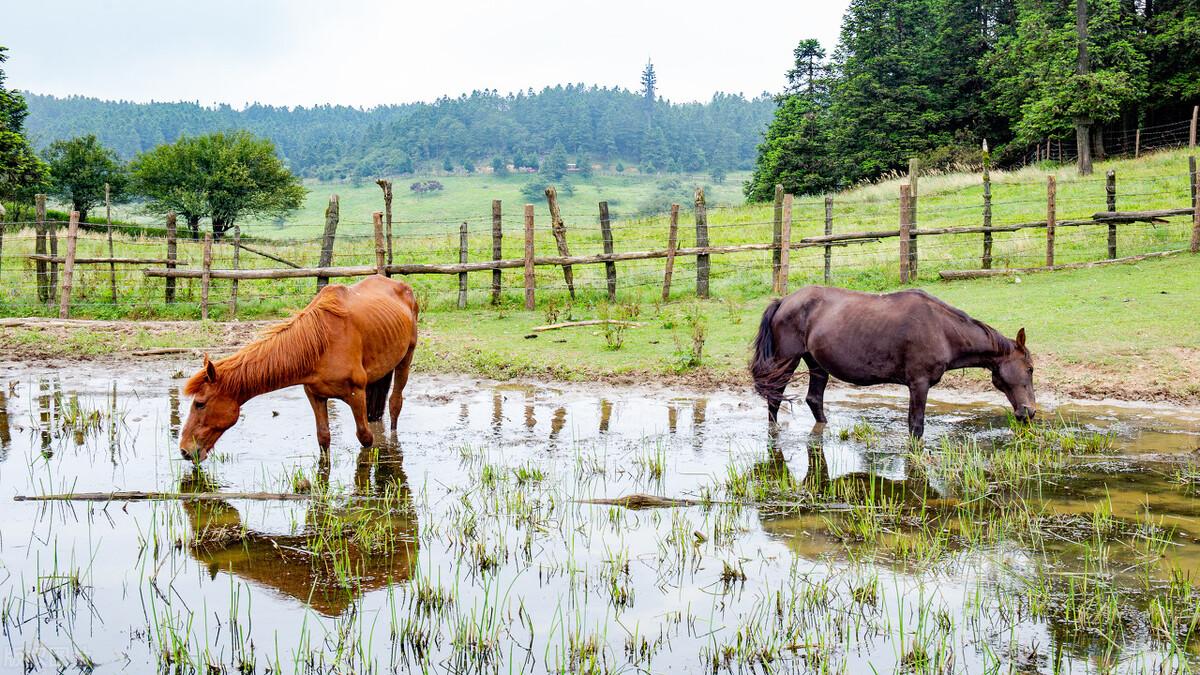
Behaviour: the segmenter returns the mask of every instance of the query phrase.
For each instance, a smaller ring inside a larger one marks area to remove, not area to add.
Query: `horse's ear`
[[[1026,335],[1024,327],[1019,329],[1016,339],[1017,344],[1023,349],[1026,347]]]
[[[204,356],[204,365],[206,380],[211,383],[215,382],[217,379],[217,372],[213,363],[207,353]]]

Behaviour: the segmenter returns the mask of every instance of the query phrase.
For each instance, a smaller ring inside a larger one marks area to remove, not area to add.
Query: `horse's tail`
[[[783,299],[775,299],[764,312],[754,346],[754,350],[750,365],[750,371],[752,375],[756,392],[770,403],[778,403],[784,400],[784,391],[796,366],[796,359],[781,359],[777,353],[772,327],[775,316]]]

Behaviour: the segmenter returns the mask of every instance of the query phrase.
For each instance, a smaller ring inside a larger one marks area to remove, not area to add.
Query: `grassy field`
[[[456,311],[457,275],[410,277],[422,306],[429,346],[422,358],[424,368],[463,370],[501,377],[523,375],[578,378],[687,372],[691,378],[739,379],[753,325],[770,292],[770,251],[712,257],[712,300],[695,302],[695,259],[677,259],[670,301],[661,301],[662,259],[618,263],[618,303],[607,302],[603,265],[575,266],[575,300],[568,297],[560,268],[537,269],[538,310],[522,310],[521,270],[505,270],[500,304],[490,305],[491,272],[469,274],[468,311]],[[1115,384],[1130,385],[1130,396],[1196,400],[1196,364],[1198,278],[1193,257],[1075,272],[952,284],[936,282],[938,270],[979,268],[981,234],[921,238],[919,284],[1010,334],[1023,323],[1051,368],[1043,371],[1059,390],[1075,393],[1121,393]],[[1186,152],[1177,151],[1099,164],[1095,175],[1081,180],[1070,167],[1042,166],[993,174],[993,223],[998,225],[1045,219],[1046,174],[1058,177],[1058,219],[1082,218],[1105,208],[1104,172],[1116,171],[1118,209],[1182,208],[1189,201]],[[142,275],[142,265],[118,268],[115,304],[107,265],[78,268],[71,316],[111,319],[193,319],[198,318],[199,280],[179,280],[176,304],[163,303],[163,280]],[[920,182],[918,227],[963,226],[981,223],[982,191],[978,175],[925,175]],[[832,284],[878,292],[899,287],[896,238],[832,248]],[[6,233],[0,278],[0,316],[54,315],[57,305],[37,303],[32,262],[23,257],[34,250],[31,229]],[[834,196],[834,232],[895,228],[898,178]],[[316,285],[312,279],[240,282],[237,319],[270,319],[306,305]],[[394,256],[397,262],[454,262],[458,257],[457,216],[422,224],[423,234],[398,225]],[[770,241],[771,205],[715,206],[709,210],[710,240],[716,245]],[[1190,219],[1173,218],[1168,223],[1121,225],[1118,234],[1119,256],[1187,247]],[[1045,232],[1033,229],[995,235],[995,267],[1034,266],[1045,261]],[[1107,250],[1107,227],[1062,227],[1057,236],[1057,262],[1102,260]],[[613,225],[617,251],[662,249],[667,235],[664,217],[618,219]],[[531,326],[556,320],[630,316],[645,326],[609,337],[590,329],[547,333],[536,339],[522,339]],[[479,199],[478,215],[468,222],[470,261],[491,258],[490,195],[482,176],[463,180]],[[572,254],[600,253],[601,244],[595,218],[570,201],[563,206]],[[337,241],[335,265],[373,264],[373,241],[348,225]],[[790,280],[792,287],[824,281],[822,248],[793,250]],[[302,265],[315,265],[319,250],[314,240],[302,237],[284,241],[259,240],[254,244]],[[794,238],[823,233],[824,199],[796,199]],[[117,255],[160,258],[165,248],[161,238],[116,236]],[[506,207],[504,258],[521,257],[520,214]],[[212,319],[229,320],[231,282],[215,279],[210,292]],[[342,196],[343,223],[377,196],[378,188],[369,184]],[[108,246],[102,233],[89,233],[79,241],[79,256],[105,256]],[[535,242],[540,256],[555,251],[547,217],[538,216]],[[195,268],[202,257],[199,242],[181,241],[179,257]],[[694,243],[691,212],[680,215],[680,245]],[[215,249],[214,268],[232,267],[232,248],[222,244]],[[275,267],[276,263],[242,251],[241,267]],[[705,332],[699,370],[690,344],[698,325]],[[591,204],[603,195],[604,177],[593,195],[581,188],[575,198]],[[504,188],[517,193],[524,179],[508,178]],[[247,234],[272,234],[247,226]],[[619,350],[605,343],[623,338]]]

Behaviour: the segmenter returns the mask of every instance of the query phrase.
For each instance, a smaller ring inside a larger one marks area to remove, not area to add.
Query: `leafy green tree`
[[[1148,66],[1148,82],[1145,100],[1178,113],[1180,117],[1186,115],[1188,105],[1200,100],[1200,0],[1155,0],[1145,4],[1144,31],[1140,50],[1145,56]]]
[[[491,160],[491,165],[494,175],[499,176],[507,176],[509,172],[506,162],[502,157],[496,156]]]
[[[127,168],[114,151],[100,144],[95,135],[89,135],[52,143],[44,153],[44,158],[50,169],[52,194],[65,202],[69,202],[74,210],[79,212],[80,221],[86,222],[89,210],[105,202],[105,183],[110,185],[110,197],[113,202],[124,201],[128,180]]]
[[[245,131],[228,133],[215,133],[197,139],[201,146],[201,158],[208,175],[206,191],[208,210],[215,236],[219,237],[243,217],[282,217],[301,206],[307,193],[300,181],[284,164],[277,155],[274,144],[269,140],[256,137]]]
[[[144,209],[149,213],[161,216],[173,211],[182,218],[191,231],[193,239],[198,239],[200,220],[209,215],[208,190],[209,186],[207,146],[197,138],[182,137],[172,144],[161,145],[136,157],[130,164],[133,193],[145,199]]]

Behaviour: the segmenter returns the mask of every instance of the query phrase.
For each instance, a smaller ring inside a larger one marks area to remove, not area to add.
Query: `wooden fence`
[[[918,224],[918,167],[913,165],[909,182],[900,186],[895,228],[833,233],[833,198],[825,198],[824,235],[793,237],[793,197],[777,187],[770,242],[711,246],[708,235],[708,215],[703,188],[694,192],[695,246],[678,246],[679,204],[670,206],[668,235],[660,248],[615,252],[607,202],[598,204],[603,253],[581,255],[570,252],[568,229],[561,214],[555,188],[545,189],[556,255],[536,255],[534,243],[534,206],[526,203],[523,210],[523,257],[502,258],[502,203],[492,202],[491,260],[468,262],[466,223],[460,226],[457,261],[441,263],[395,263],[391,225],[389,182],[383,181],[386,211],[373,213],[374,265],[332,266],[340,217],[337,195],[329,199],[318,267],[305,267],[242,240],[239,227],[222,243],[233,247],[232,268],[213,268],[213,235],[205,235],[199,268],[178,257],[177,230],[173,214],[167,218],[163,257],[114,257],[110,243],[109,257],[75,257],[79,213],[72,213],[66,232],[65,255],[59,256],[56,228],[45,223],[45,196],[37,196],[36,251],[26,257],[34,263],[39,300],[51,305],[57,297],[60,318],[69,315],[76,266],[129,264],[151,266],[141,271],[146,278],[165,278],[164,301],[175,302],[176,279],[200,279],[200,316],[209,318],[209,290],[212,279],[231,279],[230,312],[236,315],[239,280],[316,278],[318,288],[332,279],[373,275],[458,275],[458,307],[466,307],[467,274],[492,271],[491,296],[494,305],[502,292],[500,270],[523,269],[524,307],[532,310],[536,303],[536,267],[560,267],[568,294],[575,297],[574,267],[604,264],[608,300],[617,299],[619,262],[662,259],[662,298],[669,298],[676,261],[681,257],[695,257],[695,295],[708,298],[711,256],[771,250],[771,292],[787,294],[793,251],[810,248],[824,249],[824,281],[830,283],[833,248],[896,239],[897,278],[903,285],[916,278],[920,259],[918,241],[924,238],[978,234],[980,239],[979,269],[940,271],[942,279],[962,279],[1021,271],[1048,270],[1120,262],[1180,252],[1167,250],[1119,258],[1117,247],[1117,229],[1121,224],[1162,222],[1169,217],[1191,216],[1190,252],[1200,252],[1200,211],[1195,207],[1200,185],[1193,156],[1188,170],[1192,205],[1185,208],[1136,211],[1117,211],[1116,175],[1109,171],[1105,186],[1106,208],[1082,219],[1059,220],[1056,207],[1056,185],[1053,175],[1046,180],[1046,219],[1000,225],[992,224],[992,195],[990,174],[984,169],[982,222],[978,225],[921,228]],[[1045,265],[1027,268],[993,269],[993,234],[1038,229],[1045,231]],[[1104,227],[1108,230],[1107,258],[1095,262],[1055,264],[1056,236],[1063,228]],[[279,267],[244,269],[239,266],[239,250],[279,263]],[[117,285],[113,275],[112,292],[115,300]]]

